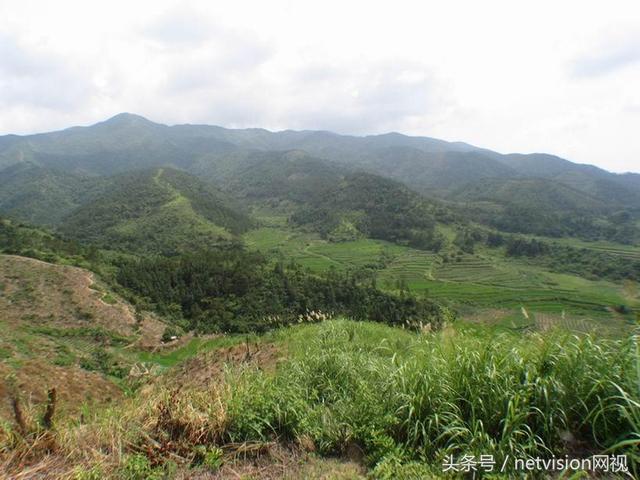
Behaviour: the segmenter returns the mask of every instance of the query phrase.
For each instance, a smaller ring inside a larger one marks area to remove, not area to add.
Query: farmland
[[[425,295],[456,307],[463,316],[494,323],[501,321],[505,326],[520,325],[536,326],[534,315],[544,316],[546,323],[560,324],[579,331],[593,329],[610,332],[626,331],[633,320],[631,315],[622,316],[614,311],[620,304],[636,308],[640,305],[640,294],[634,282],[619,284],[604,280],[593,280],[567,274],[550,272],[524,261],[504,258],[491,249],[481,248],[472,254],[451,250],[439,255],[379,240],[365,239],[336,243],[327,242],[314,233],[288,228],[280,222],[248,232],[244,237],[247,245],[275,258],[279,256],[293,259],[312,271],[321,272],[333,269],[348,271],[367,270],[375,277],[379,287],[394,291],[405,288],[418,295]],[[640,255],[639,249],[622,245],[584,242],[583,248],[603,249],[616,255],[631,256]],[[523,307],[528,312],[529,318],[522,316]]]

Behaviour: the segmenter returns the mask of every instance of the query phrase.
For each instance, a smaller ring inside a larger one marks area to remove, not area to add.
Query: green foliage
[[[607,278],[615,280],[640,280],[640,260],[627,258],[604,251],[600,252],[585,248],[577,248],[572,246],[519,237],[509,237],[506,241],[506,255],[514,257],[528,257],[538,264],[542,265],[552,271],[564,272],[587,276],[593,278]]]
[[[121,264],[117,279],[121,286],[143,298],[161,312],[176,315],[174,309],[178,308],[178,315],[188,319],[190,327],[204,332],[223,331],[262,331],[270,327],[297,321],[313,312],[321,312],[325,315],[343,314],[356,319],[368,319],[393,324],[416,323],[420,321],[439,323],[440,308],[431,302],[406,295],[399,297],[380,291],[373,286],[359,284],[357,276],[331,271],[322,276],[311,275],[294,264],[286,266],[279,263],[274,266],[258,253],[251,253],[235,247],[221,249],[171,258],[148,258]]]
[[[572,236],[590,240],[606,239],[622,243],[632,243],[640,239],[640,233],[634,223],[633,216],[629,210],[621,210],[620,204],[610,202],[608,198],[598,197],[553,180],[538,178],[528,178],[510,179],[501,178],[497,179],[483,179],[472,183],[450,194],[450,197],[460,203],[457,209],[461,215],[471,221],[483,223],[504,232],[524,233],[555,237]]]
[[[242,232],[251,225],[247,216],[235,209],[223,195],[212,187],[185,173],[170,169],[141,171],[116,177],[112,181],[112,188],[94,200],[82,206],[66,219],[59,229],[70,237],[110,248],[118,248],[133,252],[148,252],[169,254],[217,245],[230,239],[231,235]]]
[[[417,248],[428,250],[439,250],[444,245],[444,240],[435,230],[435,206],[397,182],[374,175],[362,173],[357,173],[346,177],[324,193],[320,202],[310,204],[299,210],[292,217],[292,221],[299,225],[310,225],[326,237],[334,236],[346,223],[366,237],[401,243],[407,243]]]
[[[117,301],[115,297],[109,293],[105,293],[107,294],[103,295],[102,300],[104,302],[111,305],[115,304]]]
[[[73,480],[103,480],[105,477],[105,473],[99,465],[95,465],[90,467],[82,466],[84,467],[76,467],[73,472]]]
[[[88,247],[75,241],[63,238],[44,229],[32,227],[5,219],[0,218],[0,252],[10,254],[25,256],[53,263],[64,262],[72,263],[83,266],[87,266],[98,263],[101,259],[101,253],[94,247]]]
[[[100,372],[106,375],[118,378],[123,378],[127,376],[129,372],[129,370],[126,366],[120,365],[115,356],[104,348],[100,347],[96,347],[91,353],[89,357],[83,358],[80,362],[80,366],[87,370]]]
[[[181,329],[174,325],[169,325],[165,328],[161,338],[163,342],[168,342],[182,335],[182,333]]]
[[[58,169],[39,166],[28,162],[20,163],[0,171],[0,211],[5,215],[17,220],[52,227],[60,223],[64,217],[108,188],[109,181],[102,177],[77,175]]]
[[[224,453],[222,449],[217,447],[208,447],[203,445],[195,446],[195,462],[201,464],[210,470],[214,471],[219,470],[223,463],[223,457]]]
[[[162,469],[158,468],[153,468],[147,457],[141,454],[135,454],[125,457],[123,464],[119,472],[118,478],[122,480],[160,480],[164,478],[164,473]]]
[[[514,458],[568,454],[562,436],[567,430],[579,441],[602,451],[630,454],[629,460],[638,462],[633,453],[640,443],[637,432],[640,409],[634,340],[606,341],[587,336],[580,338],[563,334],[518,336],[486,329],[462,329],[418,336],[370,324],[339,321],[305,327],[289,336],[294,358],[281,365],[275,376],[256,370],[233,372],[233,386],[227,409],[229,422],[228,439],[236,442],[308,436],[323,454],[341,453],[354,444],[360,446],[381,476],[389,475],[397,465],[406,465],[407,471],[425,471],[419,464],[440,465],[445,456],[492,454],[499,463],[507,454]]]

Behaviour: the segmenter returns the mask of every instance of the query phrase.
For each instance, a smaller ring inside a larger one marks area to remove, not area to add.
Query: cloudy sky
[[[431,1],[232,1],[56,1],[0,0],[0,134],[38,132],[97,122],[122,111],[135,112],[162,123],[205,123],[233,127],[259,126],[271,129],[325,129],[341,133],[366,134],[391,131],[464,141],[503,152],[550,152],[581,163],[592,163],[614,171],[640,171],[640,4],[639,0]]]

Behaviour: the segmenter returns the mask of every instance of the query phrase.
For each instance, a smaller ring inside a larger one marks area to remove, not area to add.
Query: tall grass
[[[362,449],[372,467],[390,462],[439,464],[446,455],[494,455],[495,459],[572,454],[583,455],[604,451],[628,454],[637,469],[640,440],[640,399],[633,341],[598,340],[589,336],[579,337],[561,333],[519,336],[482,329],[445,330],[439,333],[416,335],[374,324],[333,321],[281,334],[291,339],[292,360],[282,366],[274,376],[252,369],[236,374],[227,407],[227,434],[232,441],[310,438],[321,453],[341,453],[355,445]]]
[[[228,365],[223,379],[200,387],[189,384],[177,389],[170,374],[139,390],[136,396],[106,411],[83,414],[82,422],[59,423],[39,467],[49,468],[45,462],[60,461],[70,474],[65,478],[170,478],[171,464],[187,468],[221,462],[221,452],[252,449],[276,441],[295,444],[323,455],[360,453],[376,478],[434,478],[442,474],[442,461],[446,455],[493,455],[499,465],[508,454],[512,458],[564,456],[580,457],[602,452],[626,455],[637,477],[640,464],[640,372],[637,354],[637,338],[610,340],[558,332],[520,335],[479,327],[447,327],[438,332],[419,334],[374,323],[337,320],[291,327],[268,334],[263,340],[276,343],[289,356],[275,368],[260,369],[256,363]],[[8,424],[0,424],[0,468],[19,470],[27,457],[19,452],[18,433]],[[79,470],[95,472],[92,477],[75,475]]]

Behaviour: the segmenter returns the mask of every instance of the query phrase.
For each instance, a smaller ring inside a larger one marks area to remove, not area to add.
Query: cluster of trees
[[[510,236],[506,242],[506,255],[511,256],[520,257],[518,256],[536,257],[541,255],[548,254],[551,250],[550,246],[545,242],[535,239],[528,239],[520,237],[516,237]]]
[[[547,253],[536,258],[538,263],[551,270],[595,278],[607,278],[613,280],[640,280],[640,261],[606,253],[587,249],[555,244],[550,244]]]
[[[292,215],[291,219],[294,224],[311,226],[325,237],[331,239],[338,231],[341,235],[346,230],[345,225],[350,226],[363,236],[406,244],[419,249],[438,251],[443,247],[445,240],[436,230],[436,206],[394,181],[364,173],[348,175],[337,187],[326,192],[322,200],[315,204],[305,206]]]
[[[40,228],[32,227],[6,219],[0,218],[0,253],[19,255],[55,263],[64,258],[72,263],[82,264],[97,261],[100,256],[99,250],[94,246],[85,246],[76,241],[63,238]]]
[[[112,283],[112,287],[142,308],[152,309],[173,319],[178,327],[205,332],[231,332],[262,331],[277,325],[290,323],[311,312],[346,316],[361,320],[370,320],[393,324],[441,323],[442,307],[423,298],[418,299],[403,291],[399,296],[376,289],[375,276],[367,274],[366,270],[342,273],[331,271],[322,276],[312,275],[295,263],[271,262],[259,253],[246,251],[241,244],[230,242],[208,250],[173,256],[136,256],[128,254],[114,254],[59,237],[44,230],[0,219],[0,251],[55,262],[71,263],[100,272],[104,280]]]
[[[258,253],[244,251],[241,247],[229,245],[215,250],[172,257],[154,257],[122,261],[117,276],[118,283],[136,296],[138,302],[172,317],[186,328],[204,332],[229,332],[262,331],[270,327],[276,318],[279,324],[293,322],[312,311],[395,324],[430,322],[435,325],[440,324],[441,310],[437,304],[405,294],[398,296],[380,291],[371,284],[364,284],[354,275],[332,271],[323,276],[313,276],[295,264],[271,263]]]
[[[517,236],[489,233],[485,238],[486,244],[491,247],[505,246],[505,255],[515,257],[526,257],[530,260],[553,271],[569,273],[596,278],[608,278],[614,280],[623,280],[627,279],[636,280],[640,279],[640,261],[626,258],[604,252],[599,252],[585,248],[581,248]]]
[[[482,233],[475,229],[470,229],[466,228],[458,231],[453,241],[454,245],[458,247],[462,251],[466,253],[473,254],[475,250],[475,244],[482,241],[483,237]]]
[[[554,237],[577,237],[587,240],[608,240],[628,244],[634,243],[640,237],[640,233],[631,214],[625,211],[618,212],[605,218],[601,216],[584,214],[577,212],[556,212],[538,208],[512,205],[499,212],[495,211],[479,212],[474,220],[484,223],[492,227],[505,232],[530,234]]]

